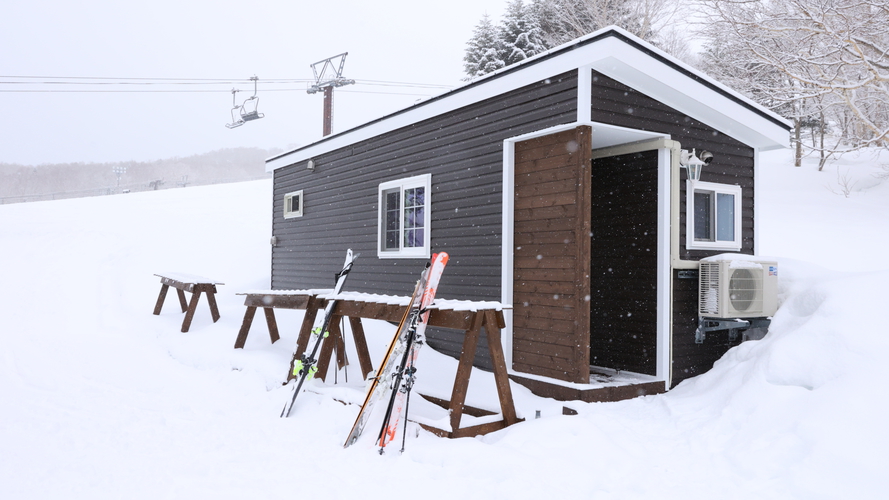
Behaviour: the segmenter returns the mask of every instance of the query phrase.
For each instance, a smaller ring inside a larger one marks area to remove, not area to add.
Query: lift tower
[[[307,89],[307,93],[312,94],[322,91],[324,96],[323,113],[323,136],[329,136],[332,132],[333,106],[333,88],[352,84],[356,84],[354,80],[344,78],[342,75],[345,59],[348,53],[346,52],[315,63],[311,65],[315,79],[315,83]]]

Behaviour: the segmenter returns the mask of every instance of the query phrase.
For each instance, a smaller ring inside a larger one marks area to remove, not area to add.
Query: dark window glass
[[[385,225],[384,250],[396,250],[400,249],[399,240],[401,230],[400,193],[399,189],[384,191],[384,209]]]
[[[694,239],[698,241],[713,241],[712,234],[712,226],[713,222],[712,211],[712,192],[700,192],[696,191],[694,194]]]

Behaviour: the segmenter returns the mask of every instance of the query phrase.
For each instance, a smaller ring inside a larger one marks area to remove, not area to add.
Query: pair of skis
[[[428,308],[433,302],[443,270],[449,259],[448,253],[441,252],[432,256],[421,276],[385,355],[368,388],[365,399],[344,446],[348,447],[357,441],[367,424],[376,401],[389,397],[380,432],[376,442],[382,455],[386,446],[395,438],[402,415],[407,415],[410,394],[415,378],[415,362],[420,348],[425,342],[425,329],[429,314]],[[310,355],[303,354],[294,364],[293,374],[297,379],[292,396],[281,412],[281,417],[288,417],[304,382],[312,378],[317,370],[317,353],[322,342],[328,335],[327,331],[336,303],[334,298],[327,303],[321,325],[313,329],[316,339]],[[339,295],[354,262],[352,251],[348,250],[344,268],[338,273],[333,296]],[[401,452],[405,449],[403,435]]]
[[[323,339],[329,335],[328,328],[336,303],[336,299],[330,299],[325,307],[323,319],[320,325],[311,331],[317,337],[309,355],[303,353],[299,359],[295,361],[292,374],[298,379],[291,398],[285,405],[280,416],[284,418],[289,417],[291,410],[304,382],[311,379],[317,371],[317,361],[316,356]],[[354,262],[358,255],[353,255],[352,250],[348,249],[343,269],[336,276],[336,281],[333,296],[338,295],[341,291]]]
[[[381,454],[389,443],[395,438],[402,416],[406,417],[409,406],[409,397],[415,378],[415,363],[419,349],[425,341],[424,334],[429,314],[428,308],[433,302],[443,270],[448,261],[448,254],[443,252],[434,255],[424,270],[384,357],[368,388],[365,399],[353,426],[343,446],[349,447],[358,440],[369,420],[376,402],[390,396],[376,443]],[[404,433],[403,435],[401,452],[404,450]]]

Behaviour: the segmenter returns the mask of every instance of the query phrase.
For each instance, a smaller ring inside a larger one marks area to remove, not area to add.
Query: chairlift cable
[[[210,78],[178,78],[156,77],[103,77],[81,76],[36,76],[0,75],[0,78],[28,80],[79,80],[66,82],[52,81],[0,81],[0,84],[20,85],[31,84],[64,85],[183,85],[248,83],[251,79],[237,78],[220,79]],[[454,86],[435,84],[357,79],[356,83],[373,86],[385,86],[450,89]],[[263,84],[310,83],[314,80],[306,79],[281,78],[277,79],[263,79]]]
[[[32,76],[10,75],[0,75],[0,78],[27,79],[37,79],[56,80],[60,79],[81,80],[115,80],[138,81],[159,81],[182,82],[216,82],[221,83],[244,82],[249,82],[250,78],[182,78],[160,77],[106,77],[84,76]],[[279,78],[281,79],[269,79],[264,81],[303,82],[312,81],[307,79]]]
[[[150,89],[140,90],[97,90],[75,89],[0,89],[0,93],[230,93],[230,90],[216,89],[192,90],[179,89],[173,90]],[[409,96],[420,97],[431,97],[431,94],[427,94],[396,92],[385,92],[354,90],[339,90],[343,92],[365,94]],[[263,92],[304,92],[305,88],[286,88],[284,89],[264,89]]]

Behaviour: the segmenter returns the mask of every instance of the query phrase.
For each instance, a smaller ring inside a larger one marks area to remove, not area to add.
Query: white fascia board
[[[591,66],[597,71],[645,94],[709,126],[750,146],[764,150],[786,148],[789,140],[788,129],[763,117],[752,110],[683,74],[652,57],[631,47],[617,39],[610,38],[602,41],[608,48],[602,51],[610,55],[597,61]],[[778,118],[780,122],[787,123],[784,119]]]
[[[788,128],[792,127],[792,122],[782,117],[778,114],[766,108],[735,90],[715,80],[705,73],[689,65],[656,47],[642,40],[623,29],[617,26],[611,26],[609,29],[604,30],[617,32],[635,41],[657,56],[668,61],[682,70],[695,76],[718,88],[727,94],[731,95],[733,99],[745,102],[749,105],[759,109],[762,113],[770,116],[774,119],[785,124]]]

